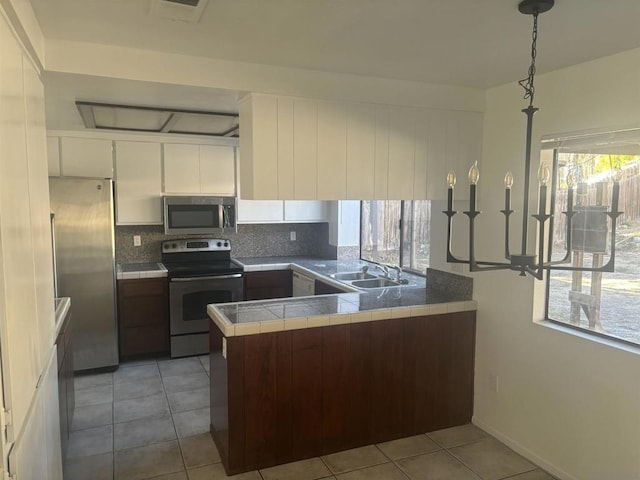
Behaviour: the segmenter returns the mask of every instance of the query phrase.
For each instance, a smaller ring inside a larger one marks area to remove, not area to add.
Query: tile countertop
[[[165,277],[167,276],[167,270],[162,263],[135,263],[131,264],[118,264],[116,267],[116,279],[119,280]]]
[[[219,304],[208,305],[208,314],[226,337],[370,321],[476,310],[477,304],[472,300],[469,292],[460,292],[456,289],[446,288],[431,288],[428,279],[416,275],[406,274],[409,284],[397,287],[378,288],[365,291],[357,290],[343,283],[331,279],[327,276],[334,273],[357,271],[367,264],[373,271],[373,264],[358,260],[328,260],[305,257],[267,257],[235,259],[245,266],[245,272],[268,270],[291,269],[336,286],[350,293]]]
[[[71,301],[70,297],[61,297],[54,299],[55,319],[55,338],[57,338],[71,305]]]

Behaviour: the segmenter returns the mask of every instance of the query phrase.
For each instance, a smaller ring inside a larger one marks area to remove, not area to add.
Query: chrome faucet
[[[391,266],[390,268],[396,271],[396,282],[401,283],[402,283],[402,270],[400,266]]]
[[[385,278],[389,276],[389,267],[386,265],[380,264],[376,264],[376,267],[381,270],[384,274]]]

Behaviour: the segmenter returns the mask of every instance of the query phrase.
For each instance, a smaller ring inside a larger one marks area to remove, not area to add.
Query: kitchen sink
[[[384,278],[377,277],[364,280],[359,280],[351,282],[354,287],[363,288],[377,288],[393,286],[399,286],[400,283]]]
[[[344,272],[342,273],[331,274],[330,277],[338,280],[347,281],[358,280],[375,279],[379,278],[376,276],[368,273],[362,272]]]

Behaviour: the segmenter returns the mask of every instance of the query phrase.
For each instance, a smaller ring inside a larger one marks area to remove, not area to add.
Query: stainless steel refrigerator
[[[76,178],[50,178],[50,199],[51,211],[55,216],[55,250],[58,296],[71,298],[73,334],[74,367],[75,371],[118,366],[117,318],[116,313],[113,191],[112,180]]]

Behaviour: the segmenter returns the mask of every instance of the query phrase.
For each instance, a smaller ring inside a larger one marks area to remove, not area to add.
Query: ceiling
[[[516,0],[209,0],[198,23],[167,19],[153,13],[155,0],[31,0],[45,38],[115,45],[220,59],[442,84],[484,88],[515,81],[525,76],[529,61],[531,17],[519,14]],[[538,72],[542,73],[627,50],[640,47],[640,31],[637,27],[640,10],[639,0],[556,0],[555,8],[540,17]],[[180,105],[161,105],[187,108],[200,93],[196,89],[186,97],[159,95],[160,86],[155,85],[155,93],[146,94],[149,101],[177,101]],[[71,94],[64,79],[52,76],[45,80],[48,89],[66,90],[65,95]],[[116,98],[112,92],[109,97],[75,98],[85,100],[126,103],[126,98]],[[225,107],[233,93],[220,92]],[[103,82],[100,87],[107,96],[108,86]],[[210,101],[206,108],[219,108]],[[135,99],[141,97],[122,93]]]

